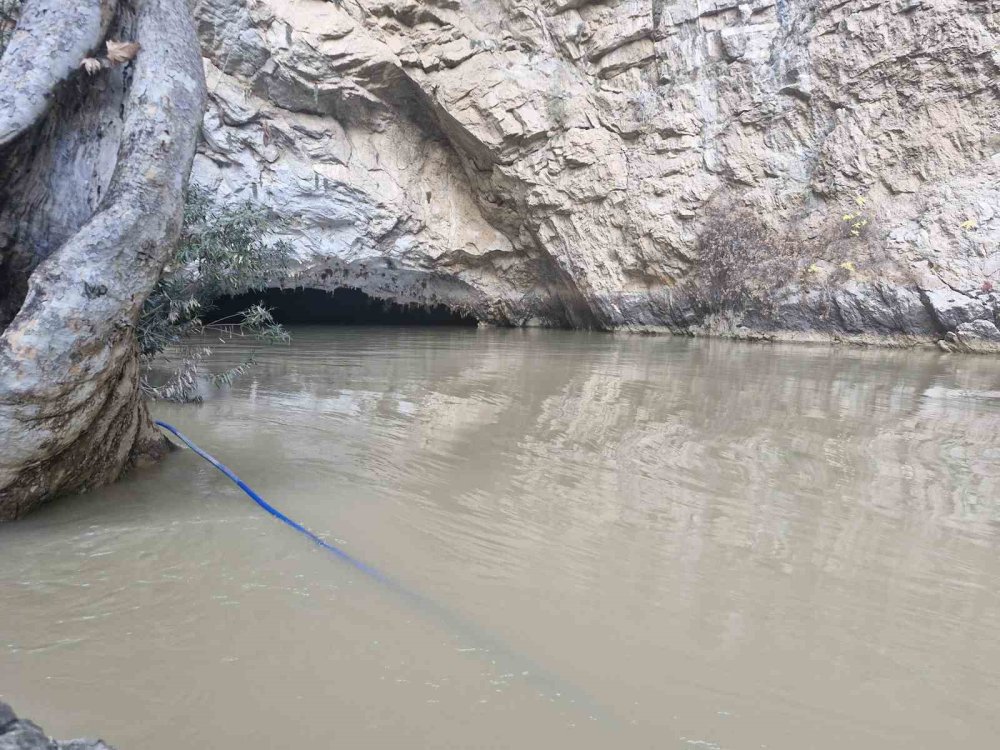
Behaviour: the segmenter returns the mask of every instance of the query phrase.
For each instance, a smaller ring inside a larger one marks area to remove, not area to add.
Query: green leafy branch
[[[136,332],[141,356],[146,364],[141,388],[147,397],[178,401],[198,401],[198,383],[202,365],[213,351],[200,340],[211,334],[221,339],[245,337],[267,344],[288,341],[288,333],[275,322],[269,310],[258,304],[223,318],[212,318],[213,303],[220,298],[262,289],[285,274],[292,256],[292,247],[286,242],[269,242],[265,240],[276,228],[264,209],[251,203],[233,207],[218,208],[206,191],[193,187],[187,196],[182,235],[176,251],[142,310]],[[208,381],[219,387],[230,385],[256,363],[252,352],[243,362],[220,373],[208,376]],[[172,372],[164,383],[154,386],[149,382],[153,361],[172,363]]]

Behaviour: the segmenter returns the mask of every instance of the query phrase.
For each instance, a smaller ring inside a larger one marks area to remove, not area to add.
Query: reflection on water
[[[1000,730],[1000,543],[1000,367],[994,359],[559,332],[365,329],[297,330],[292,347],[265,350],[253,375],[198,407],[157,406],[157,411],[238,470],[248,482],[282,509],[454,614],[454,620],[384,590],[268,518],[198,458],[182,452],[114,487],[52,505],[23,523],[0,527],[0,695],[59,735],[99,731],[123,748],[426,747],[888,748],[992,746]],[[242,353],[225,346],[219,367]]]

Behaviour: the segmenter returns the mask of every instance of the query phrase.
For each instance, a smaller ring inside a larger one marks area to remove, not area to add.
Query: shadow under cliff
[[[354,288],[341,287],[331,292],[311,288],[288,289],[272,288],[218,299],[209,317],[219,319],[234,315],[254,304],[260,304],[269,309],[276,322],[283,324],[366,325],[395,325],[476,326],[478,322],[475,317],[452,309],[443,304],[433,305],[401,304],[379,299]]]

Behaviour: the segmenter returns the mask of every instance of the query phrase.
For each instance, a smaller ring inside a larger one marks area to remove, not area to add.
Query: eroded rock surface
[[[18,718],[10,706],[0,701],[0,750],[115,750],[100,740],[74,740],[63,742],[57,741],[47,737],[42,729],[29,720]]]
[[[256,199],[284,218],[302,259],[298,275],[281,283],[327,289],[348,285],[394,301],[452,304],[488,322],[769,336],[919,342],[961,334],[969,342],[997,322],[1000,249],[1000,13],[991,0],[520,0],[342,0],[202,0],[197,9],[211,101],[194,178],[224,201]],[[718,295],[720,279],[746,287],[740,295]],[[753,223],[752,243],[729,231]]]

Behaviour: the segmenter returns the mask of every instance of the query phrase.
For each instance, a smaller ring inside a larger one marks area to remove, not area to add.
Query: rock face
[[[60,742],[47,737],[42,729],[29,720],[19,719],[8,704],[0,702],[0,750],[115,750],[100,740],[75,740],[64,742]]]
[[[211,102],[193,178],[224,202],[252,199],[269,206],[301,253],[297,275],[275,284],[330,289],[346,285],[398,303],[445,303],[495,323],[913,343],[959,336],[973,349],[998,321],[1000,269],[1000,11],[992,0],[471,0],[200,0],[198,15]]]

